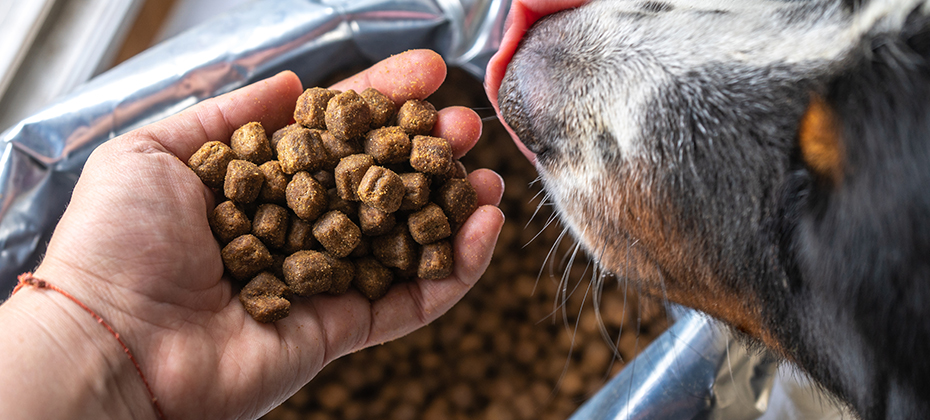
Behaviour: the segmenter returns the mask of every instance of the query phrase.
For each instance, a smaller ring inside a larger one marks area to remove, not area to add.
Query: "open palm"
[[[117,138],[99,147],[89,159],[36,276],[54,280],[108,320],[130,346],[168,418],[252,418],[260,416],[298,390],[333,359],[352,351],[399,337],[426,324],[443,313],[469,290],[486,268],[504,217],[497,208],[503,186],[498,176],[489,170],[477,170],[468,177],[479,192],[479,207],[454,238],[456,266],[452,277],[438,281],[418,281],[396,284],[385,297],[372,303],[355,291],[341,296],[320,295],[296,300],[288,317],[272,324],[258,324],[244,311],[223,271],[219,248],[208,227],[207,214],[214,204],[213,194],[184,163],[201,144],[214,140],[226,141],[239,125],[258,120],[270,131],[288,124],[297,97],[303,89],[293,73],[284,73],[200,104],[173,117]],[[441,57],[429,51],[411,51],[386,60],[334,87],[338,89],[376,87],[398,102],[411,98],[425,98],[439,87],[446,73]],[[472,147],[481,132],[481,120],[471,110],[456,107],[443,110],[433,133],[450,139],[458,157]]]

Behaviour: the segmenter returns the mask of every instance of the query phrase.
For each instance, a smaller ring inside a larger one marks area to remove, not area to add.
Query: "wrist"
[[[0,418],[157,418],[142,380],[117,338],[83,308],[64,294],[48,288],[25,286],[0,307],[0,327],[6,336],[0,346],[0,353],[6,357],[0,363],[0,388],[11,390],[0,404]],[[81,290],[77,290],[74,297],[94,311],[94,301]],[[53,277],[39,277],[54,283]],[[76,284],[65,281],[69,288]]]

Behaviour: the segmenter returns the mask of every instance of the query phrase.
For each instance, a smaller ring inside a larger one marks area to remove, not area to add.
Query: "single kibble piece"
[[[377,162],[383,165],[386,164],[401,163],[409,160],[411,149],[411,140],[405,131],[401,127],[394,126],[390,127],[383,127],[369,131],[366,135],[364,145],[364,151],[375,158]]]
[[[430,103],[426,101],[412,99],[405,102],[397,112],[397,124],[405,130],[409,135],[425,135],[430,133],[438,118],[438,114],[434,106]]]
[[[393,282],[393,275],[391,271],[375,259],[371,257],[366,257],[356,260],[356,274],[353,283],[356,289],[360,291],[362,295],[371,300],[379,299],[385,295]]]
[[[399,176],[389,169],[378,166],[371,166],[366,172],[359,184],[357,193],[361,201],[366,204],[388,213],[393,213],[399,209],[406,191],[403,182]]]
[[[238,203],[250,203],[254,201],[258,198],[264,182],[264,173],[253,163],[248,161],[236,159],[229,163],[223,187],[225,196],[229,199]]]
[[[239,300],[252,318],[259,322],[270,323],[288,317],[290,304],[286,297],[291,293],[286,284],[269,272],[262,272],[249,281],[239,293]]]
[[[274,132],[269,140],[271,150],[276,152],[278,143],[282,138],[293,130],[304,129],[304,127],[298,123],[292,123]]]
[[[360,201],[357,193],[360,182],[370,167],[374,165],[374,160],[370,155],[364,154],[354,154],[341,159],[335,169],[336,187],[340,197],[344,200],[351,201]]]
[[[355,154],[363,153],[363,147],[357,138],[345,139],[346,140],[338,139],[328,131],[324,131],[320,133],[322,142],[326,150],[332,159],[332,165],[337,164],[339,160],[347,156]]]
[[[417,272],[417,276],[424,279],[436,280],[445,278],[452,274],[454,266],[451,242],[443,240],[431,244],[423,245],[420,256]]]
[[[335,96],[328,102],[325,114],[325,120],[326,128],[336,138],[342,140],[347,140],[361,135],[369,130],[371,118],[369,105],[365,100],[353,90],[348,90]]]
[[[338,295],[347,292],[355,276],[355,265],[348,259],[337,258],[328,253],[323,253],[332,268],[332,282],[328,294]]]
[[[420,244],[428,244],[451,236],[451,228],[447,218],[439,206],[435,204],[431,203],[422,209],[410,215],[408,219],[408,226],[411,234],[415,241]]]
[[[316,172],[312,173],[313,178],[319,182],[324,188],[329,189],[334,189],[336,186],[335,181],[335,177],[332,171],[321,170]]]
[[[209,224],[213,233],[224,245],[234,239],[251,231],[251,223],[244,211],[231,201],[224,201],[215,207],[211,213],[209,219]]]
[[[367,88],[359,94],[365,99],[369,106],[371,113],[371,122],[370,127],[375,128],[384,126],[389,122],[396,112],[396,107],[394,103],[390,98],[373,88]]]
[[[288,253],[293,253],[302,250],[310,250],[316,245],[316,241],[312,234],[312,223],[304,220],[295,215],[291,215],[289,227],[287,233],[284,247],[284,251]]]
[[[320,252],[309,250],[296,252],[285,258],[283,265],[284,279],[290,289],[299,296],[310,296],[327,291],[331,288],[333,271],[325,255]]]
[[[189,167],[194,171],[205,185],[212,188],[222,189],[229,163],[237,158],[235,152],[227,145],[218,141],[212,141],[204,144],[192,155],[188,162]]]
[[[258,273],[270,267],[273,262],[272,256],[264,244],[256,237],[250,234],[246,234],[234,239],[222,249],[221,256],[225,266],[235,280],[245,281],[250,279]]]
[[[290,181],[290,177],[283,172],[279,162],[275,160],[271,160],[264,163],[259,166],[264,176],[264,182],[259,195],[259,200],[264,202],[277,203],[282,204],[286,202],[286,189],[287,185]]]
[[[477,193],[473,186],[465,179],[458,178],[454,178],[449,180],[438,189],[434,196],[435,203],[439,205],[452,223],[457,224],[464,223],[468,218],[478,208],[478,200]]]
[[[238,128],[232,135],[230,142],[230,146],[240,159],[247,160],[257,165],[265,163],[273,158],[272,151],[265,130],[259,122],[251,122]]]
[[[452,149],[449,143],[445,140],[441,138],[429,136],[415,136],[412,141],[412,147],[410,159],[411,166],[416,170],[427,174],[441,176],[446,174],[454,169]]]
[[[358,213],[359,209],[359,203],[357,202],[344,200],[340,197],[336,188],[330,188],[327,192],[329,202],[328,204],[327,211],[337,210],[350,217],[350,219],[354,219]]]
[[[361,232],[358,226],[354,223],[344,214],[338,211],[329,211],[322,216],[314,223],[313,230],[313,235],[323,247],[337,258],[342,258],[348,256],[361,240]]]
[[[326,109],[329,102],[338,92],[317,87],[305,90],[300,96],[297,101],[293,117],[296,122],[308,128],[321,129],[326,129],[325,116]]]
[[[273,204],[266,203],[259,205],[256,211],[252,225],[252,234],[261,239],[266,246],[279,249],[284,247],[288,228],[289,213],[286,208]]]
[[[289,208],[299,217],[310,222],[315,219],[327,209],[327,192],[309,173],[301,171],[295,174],[286,189],[286,201]]]
[[[283,171],[288,174],[293,174],[300,171],[315,171],[322,168],[330,158],[327,153],[318,131],[302,128],[298,128],[290,131],[281,138],[276,145],[277,157]]]
[[[396,220],[393,213],[388,213],[368,205],[363,202],[359,205],[358,212],[359,224],[362,232],[366,235],[373,236],[382,235],[390,231],[396,225]]]
[[[452,173],[450,174],[451,178],[467,178],[468,173],[467,170],[462,162],[456,159],[453,163],[454,165]]]
[[[405,187],[405,191],[400,210],[410,211],[411,210],[417,210],[421,208],[429,202],[430,189],[429,188],[429,180],[423,173],[417,172],[404,173],[399,175]]]
[[[417,260],[418,246],[407,229],[403,226],[398,226],[390,232],[390,233],[372,238],[372,250],[375,257],[385,266],[398,268],[402,270],[406,270],[417,265]]]

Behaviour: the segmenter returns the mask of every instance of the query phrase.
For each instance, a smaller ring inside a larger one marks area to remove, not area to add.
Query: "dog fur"
[[[718,318],[751,341],[771,348],[797,365],[865,419],[921,419],[930,413],[930,270],[930,1],[754,1],[693,0],[639,1],[602,0],[542,18],[526,33],[501,83],[498,99],[502,117],[534,156],[544,187],[561,219],[600,267],[638,285],[645,293],[694,307]]]

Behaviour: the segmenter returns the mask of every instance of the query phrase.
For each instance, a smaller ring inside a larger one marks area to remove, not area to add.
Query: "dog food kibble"
[[[465,179],[461,178],[454,178],[449,180],[439,188],[435,195],[434,199],[452,223],[459,224],[464,223],[471,214],[477,209],[478,205],[477,193],[473,186]]]
[[[426,279],[442,279],[447,277],[452,274],[453,268],[453,260],[452,247],[450,241],[443,240],[429,244],[423,246],[421,253],[417,270],[417,276]]]
[[[228,200],[217,205],[211,213],[209,219],[209,223],[212,231],[220,240],[224,244],[225,244],[242,235],[249,233],[252,229],[250,221],[245,213],[233,202]]]
[[[354,138],[364,134],[369,130],[371,118],[369,105],[364,98],[359,95],[353,90],[348,90],[333,97],[328,103],[325,114],[325,119],[326,129],[337,139],[342,140],[346,140]]]
[[[324,254],[320,252],[309,250],[295,252],[284,259],[283,267],[284,279],[290,289],[297,295],[306,297],[328,291],[332,283],[332,268]]]
[[[286,201],[289,208],[299,217],[308,221],[316,219],[327,207],[327,192],[309,173],[301,171],[295,174],[291,181],[286,188]]]
[[[354,223],[344,214],[338,211],[329,211],[320,217],[315,223],[313,227],[313,234],[316,239],[325,249],[338,258],[342,258],[348,256],[361,240],[361,232],[359,227]]]
[[[235,130],[230,141],[230,146],[240,159],[246,160],[259,165],[271,159],[272,157],[272,151],[264,129],[260,123],[256,122],[251,122]]]
[[[225,196],[231,200],[240,203],[251,203],[257,199],[264,182],[264,174],[259,170],[258,166],[251,162],[237,159],[230,162],[228,166],[223,186]]]
[[[222,249],[221,256],[225,266],[232,276],[234,278],[241,281],[246,281],[258,273],[268,268],[272,265],[273,261],[272,257],[266,246],[256,237],[250,234],[245,234],[234,239]]]
[[[408,219],[408,224],[410,232],[415,241],[422,245],[428,244],[451,236],[451,228],[448,220],[440,207],[431,203],[426,206],[422,209],[410,215]]]
[[[258,199],[263,202],[276,203],[282,204],[286,202],[286,187],[290,180],[289,176],[282,171],[279,161],[271,160],[261,164],[259,168],[262,172],[264,176],[264,182],[259,195]]]
[[[430,133],[438,118],[438,113],[433,105],[428,102],[414,99],[405,102],[400,108],[397,113],[397,121],[398,125],[411,135],[425,135]]]
[[[430,191],[428,178],[424,174],[417,172],[399,174],[406,190],[401,204],[400,210],[417,210],[423,207],[429,200]]]
[[[384,127],[368,132],[364,144],[364,152],[374,157],[382,165],[386,164],[399,163],[409,160],[411,149],[411,140],[405,131],[399,127]]]
[[[410,164],[415,170],[431,175],[442,176],[454,169],[452,149],[448,142],[441,138],[420,135],[414,137],[412,141],[412,147],[410,159]]]
[[[304,91],[298,98],[293,117],[296,122],[308,128],[321,129],[326,129],[325,118],[325,112],[329,101],[339,92],[316,87]]]
[[[396,211],[400,208],[405,192],[405,188],[403,182],[399,176],[389,169],[378,166],[371,166],[366,172],[359,184],[357,193],[361,201],[366,204],[388,213],[392,213]]]
[[[218,141],[212,141],[206,143],[197,150],[189,159],[188,164],[206,186],[213,188],[218,189],[223,187],[228,165],[233,160],[237,158],[235,152],[227,145]]]
[[[291,291],[286,284],[269,272],[261,272],[244,286],[239,295],[239,299],[248,313],[257,321],[264,323],[273,322],[288,316],[291,303],[287,298]]]
[[[252,224],[252,234],[258,238],[269,247],[279,249],[284,247],[288,230],[287,230],[289,215],[287,209],[278,205],[265,203],[258,206]]]
[[[371,300],[379,299],[385,295],[393,281],[393,275],[391,271],[375,259],[371,257],[364,257],[356,260],[356,274],[352,284],[361,292],[361,294]]]
[[[358,187],[362,179],[370,167],[374,165],[374,160],[370,155],[364,154],[356,154],[342,158],[335,169],[336,187],[339,195],[342,199],[350,201],[359,201],[358,192]]]
[[[321,293],[339,295],[353,288],[372,301],[383,296],[395,281],[446,278],[454,266],[451,242],[452,227],[466,219],[477,206],[477,196],[465,178],[464,167],[453,159],[451,145],[444,139],[423,135],[430,132],[438,116],[434,107],[426,101],[409,101],[398,111],[391,99],[375,90],[339,92],[312,87],[300,96],[293,115],[295,122],[274,132],[269,139],[260,122],[247,123],[233,132],[228,145],[218,141],[205,143],[187,162],[203,183],[221,194],[208,219],[211,230],[222,247],[221,256],[228,274],[244,285],[238,297],[246,311],[259,322],[273,322],[289,315],[293,295],[306,297]]]

